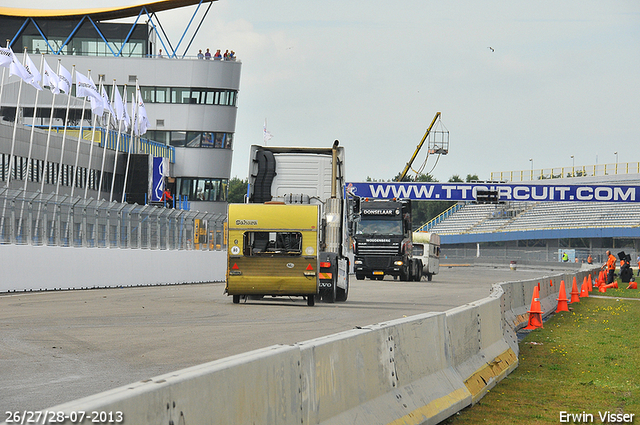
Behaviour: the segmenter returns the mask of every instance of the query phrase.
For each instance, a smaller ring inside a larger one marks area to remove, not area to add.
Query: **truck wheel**
[[[315,295],[308,295],[307,298],[307,305],[310,306],[314,306],[315,304]]]
[[[349,276],[347,273],[346,282],[346,288],[347,289],[337,288],[336,299],[337,301],[342,302],[346,301],[348,296],[349,286]]]
[[[235,304],[239,304],[240,300],[240,295],[234,295],[232,296],[233,300],[234,305]]]
[[[359,280],[364,280],[365,278],[366,277],[362,274],[356,274],[356,279]]]

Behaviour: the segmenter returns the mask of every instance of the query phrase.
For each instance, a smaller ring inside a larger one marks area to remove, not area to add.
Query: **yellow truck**
[[[227,281],[227,293],[233,296],[233,303],[239,303],[241,296],[283,295],[288,296],[306,296],[308,305],[313,305],[318,291],[318,272],[319,268],[318,251],[318,205],[250,204],[229,204],[228,213],[229,263]]]
[[[326,302],[347,301],[349,286],[349,259],[352,254],[350,239],[353,229],[353,215],[343,192],[344,178],[344,151],[337,142],[330,148],[278,147],[252,146],[247,202],[243,204],[228,204],[228,262],[226,292],[237,304],[242,299],[269,296],[304,296],[309,306],[313,306],[318,298]]]

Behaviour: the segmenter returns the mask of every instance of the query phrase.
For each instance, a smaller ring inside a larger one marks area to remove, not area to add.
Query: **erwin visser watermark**
[[[635,414],[623,413],[615,413],[608,411],[600,412],[600,411],[595,414],[585,412],[575,413],[570,413],[566,411],[559,411],[560,423],[611,423],[609,424],[618,423],[633,423]]]

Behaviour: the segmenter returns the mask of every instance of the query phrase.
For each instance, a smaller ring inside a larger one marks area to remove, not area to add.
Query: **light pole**
[[[569,156],[571,157],[572,161],[572,177],[575,177],[575,160],[574,155]]]
[[[529,160],[531,163],[531,175],[530,180],[533,180],[533,159],[531,158],[529,158]]]
[[[616,150],[614,153],[616,157],[616,164],[618,164],[618,153]]]

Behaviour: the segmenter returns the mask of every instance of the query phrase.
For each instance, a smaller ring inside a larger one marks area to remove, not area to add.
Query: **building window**
[[[176,147],[214,148],[223,149],[233,149],[233,133],[213,132],[196,132],[174,131],[149,130],[145,136],[152,140]]]
[[[221,202],[227,200],[228,188],[228,179],[204,178],[178,178],[177,181],[178,192],[181,197],[185,197],[190,201],[217,201]]]
[[[179,87],[164,87],[140,86],[142,96],[145,103],[163,103],[186,104],[212,105],[231,106],[236,106],[237,98],[237,90]],[[135,91],[135,85],[127,85],[127,101],[130,102]],[[111,86],[105,86],[109,96],[111,96]],[[124,86],[117,86],[121,94]]]

